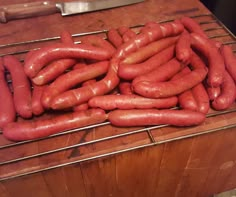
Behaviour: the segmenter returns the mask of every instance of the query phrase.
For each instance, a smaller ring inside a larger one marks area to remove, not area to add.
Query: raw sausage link
[[[132,109],[136,108],[140,109],[157,108],[161,109],[166,108],[170,108],[176,106],[178,101],[177,97],[174,96],[172,97],[160,99],[151,99],[135,95],[105,95],[101,96],[96,96],[90,99],[88,103],[90,107],[97,108],[101,108],[105,110],[112,110],[117,108],[120,109]]]
[[[121,64],[133,64],[140,63],[156,54],[165,49],[173,45],[177,42],[178,38],[178,36],[174,36],[176,37],[169,37],[161,39],[157,41],[151,43],[141,48],[135,52],[132,53],[126,56],[124,60],[121,61]]]
[[[158,82],[167,81],[171,78],[182,69],[183,69],[184,65],[179,62],[176,58],[174,58],[167,62],[168,63],[163,64],[155,69],[146,74],[144,74],[135,78],[132,83],[133,85],[138,82],[145,81],[154,82]]]
[[[120,64],[120,65],[118,69],[118,75],[119,77],[127,80],[131,80],[138,76],[145,74],[151,71],[161,65],[167,62],[174,57],[175,46],[171,46],[156,54],[147,60],[141,63],[137,64],[128,64],[130,65],[124,64]]]
[[[231,47],[226,45],[223,45],[220,50],[221,50],[221,53],[224,59],[225,65],[228,72],[234,80],[236,83],[236,57]]]
[[[39,86],[35,84],[33,84],[32,97],[32,111],[34,115],[38,115],[37,116],[42,114],[45,110],[45,109],[42,104],[41,99],[42,94],[46,87],[46,85]]]
[[[32,102],[31,89],[31,85],[29,80],[24,72],[23,66],[19,60],[14,56],[10,55],[3,57],[3,64],[5,67],[9,72],[11,76],[13,89],[13,95],[14,103],[16,111],[20,116],[24,118],[28,118],[32,117]]]
[[[26,74],[31,78],[35,77],[38,72],[49,63],[55,60],[61,59],[64,58],[83,58],[87,59],[104,60],[111,58],[112,53],[109,51],[105,49],[88,45],[82,44],[76,45],[56,44],[52,46],[43,47],[34,53],[29,57],[27,62],[25,62],[24,69]]]
[[[90,79],[94,79],[94,78],[106,73],[108,69],[109,63],[109,61],[100,61],[102,62],[95,63],[91,65],[79,69],[75,69],[64,74],[60,76],[47,87],[44,91],[41,100],[42,103],[45,108],[50,108],[50,105],[53,98],[58,95],[74,87],[78,86],[82,82],[86,81]]]
[[[109,51],[113,54],[114,54],[116,50],[114,46],[109,42],[103,38],[97,35],[90,35],[88,36],[87,36],[81,39],[81,43],[84,44],[92,45],[92,46],[96,47],[103,48]]]
[[[1,129],[7,124],[11,122],[14,122],[16,118],[16,113],[14,105],[13,96],[8,86],[8,84],[5,77],[5,70],[3,66],[3,61],[1,57],[0,58],[0,110],[0,129]]]
[[[112,125],[119,126],[129,127],[130,126],[141,126],[156,125],[167,124],[177,126],[189,126],[198,125],[204,122],[205,118],[205,114],[202,113],[189,110],[180,110],[164,109],[160,110],[154,109],[135,109],[131,110],[115,110],[108,113],[108,119],[111,123]]]
[[[189,17],[182,17],[180,20],[180,21],[184,26],[184,28],[188,31],[190,32],[188,33],[196,33],[204,37],[204,38],[208,38],[206,34],[201,27],[200,24],[193,19]]]
[[[183,92],[178,95],[179,106],[183,109],[189,109],[187,110],[197,111],[198,108],[197,103],[193,95],[192,89],[189,89]],[[189,67],[187,66],[185,67],[170,80],[173,80],[178,79],[184,76],[185,75],[189,74],[191,71]]]
[[[110,41],[113,45],[116,49],[117,48],[123,44],[123,40],[121,36],[117,30],[118,29],[111,28],[107,33],[108,41]]]
[[[223,77],[225,68],[224,61],[222,56],[220,53],[218,48],[210,42],[209,43],[209,39],[207,39],[197,34],[193,33],[191,35],[191,46],[195,49],[200,51],[200,53],[207,58],[208,66],[208,70],[207,82],[209,86],[214,87],[220,86],[223,81]]]
[[[65,72],[65,70],[69,69],[71,67],[76,64],[76,60],[74,59],[62,59],[54,61],[45,67],[41,70],[39,72],[32,80],[35,84],[39,85],[43,85],[47,84],[52,81]]]
[[[198,56],[192,54],[191,58],[191,62],[194,69],[192,72],[178,79],[168,81],[164,82],[139,82],[133,85],[133,89],[136,93],[141,95],[145,97],[154,98],[160,98],[172,96],[179,94],[193,87],[198,84],[204,80],[207,74],[207,69],[202,61]]]
[[[226,71],[225,70],[224,76],[224,80],[221,86],[221,93],[212,103],[212,107],[217,110],[224,110],[228,108],[233,104],[235,100],[236,90],[235,83],[233,79],[230,74]]]
[[[204,83],[200,83],[198,84],[192,88],[193,95],[197,103],[198,109],[196,110],[205,114],[207,114],[210,108],[210,103],[208,94],[203,84]]]
[[[159,39],[166,37],[175,36],[180,34],[183,30],[184,29],[182,24],[178,23],[171,22],[166,24],[156,26],[155,28],[148,28],[148,30],[142,32],[136,36],[120,46],[114,56],[116,58],[122,59],[126,57],[129,54],[150,43]]]
[[[191,45],[191,38],[189,33],[185,31],[180,35],[180,36],[176,44],[176,58],[180,61],[187,65],[190,61],[191,53],[192,52]]]
[[[51,108],[54,109],[64,109],[69,107],[73,107],[76,105],[81,104],[86,102],[93,97],[99,95],[103,95],[110,92],[111,91],[118,85],[120,80],[118,76],[117,75],[117,71],[119,64],[119,60],[117,59],[111,59],[109,69],[107,75],[101,80],[93,84],[85,86],[75,89],[67,91],[57,96],[52,100],[51,104]]]
[[[88,110],[79,112],[71,112],[45,119],[41,119],[29,121],[19,122],[15,122],[7,124],[3,129],[3,135],[8,139],[13,141],[17,141],[30,140],[46,137],[53,134],[67,130],[76,128],[90,125],[103,122],[106,120],[107,116],[103,110],[99,109],[92,109]]]
[[[41,70],[39,72],[32,80],[35,84],[40,85],[44,85],[52,81],[57,77],[59,76],[68,69],[73,66],[76,62],[76,60],[74,59],[58,59],[60,60],[56,60],[49,64]],[[74,42],[71,35],[68,31],[62,31],[60,35],[60,38],[61,42],[65,44],[74,45]],[[27,57],[25,61],[27,62]]]
[[[210,87],[206,84],[204,84],[205,87],[207,91],[209,98],[210,101],[212,101],[216,99],[221,93],[221,89],[219,85],[219,87]]]
[[[193,94],[192,90],[190,89],[183,92],[184,93],[179,94],[178,98],[179,102],[179,107],[180,105],[181,109],[185,109],[194,111],[198,111],[198,106]]]

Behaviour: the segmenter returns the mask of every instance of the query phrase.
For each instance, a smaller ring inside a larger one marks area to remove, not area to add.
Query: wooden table
[[[182,128],[171,127],[166,125],[146,128],[117,128],[112,126],[107,122],[103,124],[62,133],[45,139],[31,142],[15,143],[8,141],[0,135],[0,197],[52,197],[112,197],[151,197],[158,196],[162,197],[175,196],[183,197],[192,196],[206,197],[236,187],[236,146],[235,142],[236,134],[236,105],[227,111],[218,112],[211,110],[206,121],[201,125],[196,127]],[[165,21],[187,16],[195,16],[210,37],[227,44],[231,44],[236,50],[235,39],[211,14],[198,0],[145,0],[145,2],[134,5],[96,12],[64,17],[58,14],[14,21],[0,25],[0,55],[13,54],[23,59],[26,51],[57,41],[61,31],[67,30],[74,35],[87,32],[94,33],[104,36],[106,30],[123,26],[131,27],[144,24],[149,21]],[[0,5],[15,3],[31,2],[26,0],[12,0],[6,1],[0,0]],[[79,41],[80,36],[75,36],[75,41]],[[23,44],[9,45],[8,44],[23,42]]]

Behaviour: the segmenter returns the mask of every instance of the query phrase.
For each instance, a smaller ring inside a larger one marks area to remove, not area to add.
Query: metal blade
[[[145,0],[96,0],[87,2],[83,1],[77,1],[70,2],[56,3],[56,7],[60,9],[61,11],[62,16],[63,16],[82,13],[94,11],[106,9],[123,6],[142,2]]]

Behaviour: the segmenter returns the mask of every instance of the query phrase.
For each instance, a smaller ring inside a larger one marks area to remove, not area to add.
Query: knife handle
[[[3,6],[0,7],[0,21],[1,23],[5,23],[9,21],[10,20],[26,18],[40,16],[44,15],[48,15],[59,12],[60,11],[56,6],[55,2],[45,1],[41,2],[35,2],[19,4],[15,4]]]

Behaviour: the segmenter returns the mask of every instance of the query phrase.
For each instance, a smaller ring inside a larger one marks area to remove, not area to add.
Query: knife
[[[5,23],[9,21],[10,20],[26,18],[39,16],[48,15],[56,13],[61,13],[62,16],[64,16],[82,13],[90,12],[95,11],[112,8],[124,6],[142,2],[145,0],[96,0],[90,1],[92,0],[88,1],[81,1],[63,2],[57,3],[49,1],[37,2],[26,3],[20,4],[15,4],[3,6],[0,6],[0,22]]]

